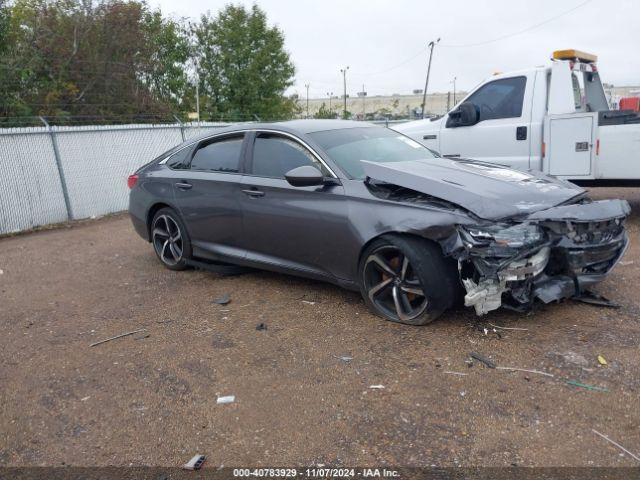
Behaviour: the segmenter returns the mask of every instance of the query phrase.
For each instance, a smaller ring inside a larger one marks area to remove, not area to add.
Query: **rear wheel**
[[[460,287],[455,262],[445,258],[438,246],[426,240],[414,237],[395,235],[388,235],[376,240],[363,252],[359,269],[361,292],[366,304],[377,314],[391,321],[414,325],[424,325],[433,321],[455,302]]]
[[[191,255],[191,244],[185,227],[181,219],[173,209],[169,208],[161,208],[154,216],[151,227],[151,234],[152,242],[156,254],[164,266],[172,270],[183,270],[188,268],[187,261]]]

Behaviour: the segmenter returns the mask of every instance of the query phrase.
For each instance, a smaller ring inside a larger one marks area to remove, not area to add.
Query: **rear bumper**
[[[148,228],[145,221],[136,216],[130,212],[130,218],[132,222],[133,226],[135,230],[141,237],[147,241],[150,241],[149,235]]]

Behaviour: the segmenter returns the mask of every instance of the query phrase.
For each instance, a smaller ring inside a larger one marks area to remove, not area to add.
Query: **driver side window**
[[[473,103],[477,107],[479,114],[478,122],[491,119],[510,118],[516,118],[522,115],[524,95],[526,83],[526,77],[520,76],[496,80],[486,84],[470,96],[466,101]]]

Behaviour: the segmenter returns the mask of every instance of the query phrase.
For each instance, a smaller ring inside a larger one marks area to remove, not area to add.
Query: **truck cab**
[[[640,117],[630,112],[610,111],[597,67],[597,56],[574,50],[555,51],[550,66],[494,75],[472,90],[457,106],[440,118],[421,120],[395,126],[396,130],[451,158],[467,158],[504,165],[523,170],[533,169],[568,179],[596,180],[601,179],[640,179],[640,155],[636,152],[640,135]]]

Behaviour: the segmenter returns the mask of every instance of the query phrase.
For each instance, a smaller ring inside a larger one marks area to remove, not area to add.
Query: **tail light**
[[[133,174],[128,177],[127,184],[129,189],[133,189],[136,184],[138,180],[138,176],[137,174]]]

